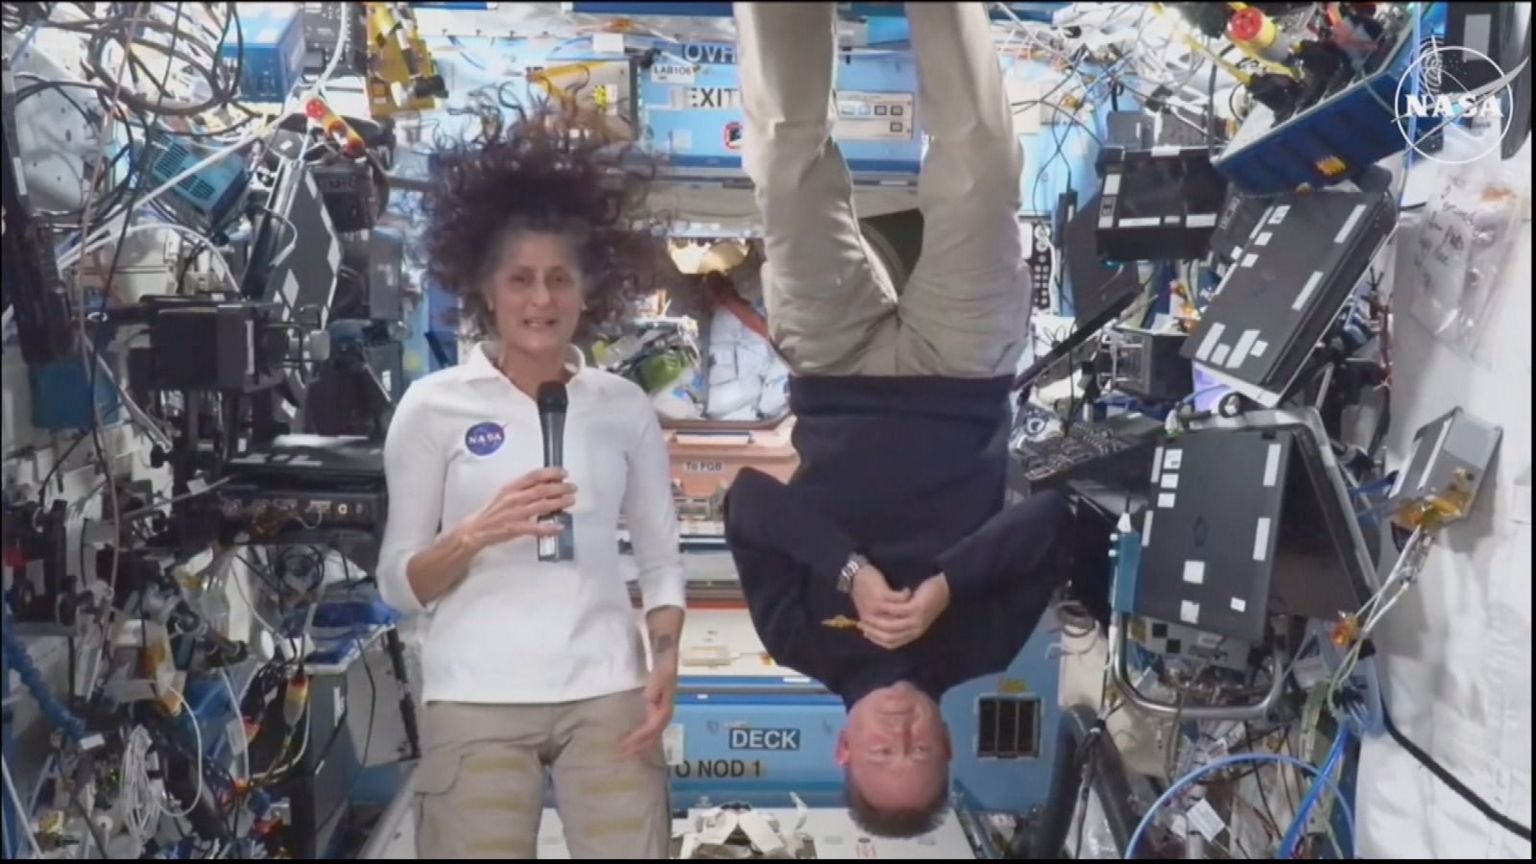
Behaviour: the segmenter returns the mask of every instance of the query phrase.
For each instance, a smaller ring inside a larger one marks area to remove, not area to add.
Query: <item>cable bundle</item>
[[[3,613],[3,646],[6,665],[17,671],[25,687],[37,702],[42,713],[52,726],[78,744],[86,737],[86,726],[84,721],[72,714],[67,707],[60,703],[50,690],[17,633],[9,604],[5,603],[0,609]]]

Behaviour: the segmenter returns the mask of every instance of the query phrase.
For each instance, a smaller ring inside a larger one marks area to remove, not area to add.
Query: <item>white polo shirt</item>
[[[543,465],[542,433],[536,403],[501,373],[491,358],[494,344],[479,345],[464,364],[423,377],[408,388],[393,416],[384,449],[390,509],[377,574],[382,598],[398,611],[428,615],[423,653],[424,700],[487,704],[552,703],[594,698],[644,686],[647,669],[641,635],[620,566],[617,533],[621,512],[633,545],[645,609],[684,605],[684,583],[668,456],[657,415],[640,387],[608,372],[582,367],[567,385],[569,403],[564,437],[564,463],[578,489],[573,511],[575,554],[571,563],[539,563],[534,539],[523,538],[484,550],[472,563],[463,582],[425,608],[408,583],[406,568],[412,556],[485,507],[506,484]]]

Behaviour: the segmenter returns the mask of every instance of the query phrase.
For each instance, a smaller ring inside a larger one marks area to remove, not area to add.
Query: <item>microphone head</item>
[[[541,413],[564,413],[568,406],[568,397],[564,383],[556,381],[550,381],[540,385],[537,392],[537,404]]]

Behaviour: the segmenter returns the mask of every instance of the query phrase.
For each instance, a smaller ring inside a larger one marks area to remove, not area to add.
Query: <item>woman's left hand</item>
[[[678,680],[678,672],[674,664],[664,664],[652,670],[645,692],[646,714],[643,724],[623,740],[620,751],[626,756],[637,756],[656,745],[673,717]]]

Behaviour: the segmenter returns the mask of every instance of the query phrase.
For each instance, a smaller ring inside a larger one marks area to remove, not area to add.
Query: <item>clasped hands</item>
[[[850,594],[859,616],[858,626],[863,636],[882,648],[896,650],[921,638],[949,605],[951,597],[947,578],[941,573],[928,578],[915,589],[894,590],[890,587],[884,574],[872,564],[867,564],[854,575]]]

